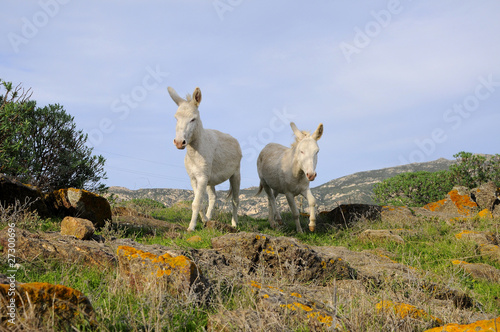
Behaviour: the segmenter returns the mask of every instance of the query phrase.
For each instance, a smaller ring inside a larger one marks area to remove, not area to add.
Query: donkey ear
[[[297,127],[294,122],[291,122],[290,125],[295,135],[298,139],[301,139],[305,136],[304,135]]]
[[[198,87],[196,87],[193,93],[193,100],[196,106],[200,106],[199,105],[201,102],[202,97],[200,88]]]
[[[179,96],[176,92],[172,87],[168,87],[168,90],[169,94],[175,103],[178,105],[182,102],[185,102],[185,100]]]
[[[311,135],[313,139],[318,140],[320,139],[323,133],[323,125],[321,122],[315,132]]]

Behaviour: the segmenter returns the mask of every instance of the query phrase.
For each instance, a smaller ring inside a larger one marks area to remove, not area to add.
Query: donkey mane
[[[186,101],[189,102],[193,99],[192,98],[191,94],[187,93],[186,96]]]

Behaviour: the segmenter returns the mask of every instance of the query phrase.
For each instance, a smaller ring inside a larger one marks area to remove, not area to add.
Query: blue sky
[[[359,1],[323,0],[311,2],[243,0],[131,1],[99,1],[42,0],[4,2],[0,15],[0,78],[30,87],[39,106],[59,103],[74,117],[78,127],[88,133],[95,153],[106,157],[107,185],[131,188],[191,188],[183,163],[185,150],[177,150],[173,144],[176,106],[167,93],[170,85],[182,96],[198,87],[202,90],[201,116],[204,126],[226,132],[238,139],[242,147],[242,188],[259,185],[255,158],[265,145],[271,141],[289,146],[294,138],[288,122],[294,121],[300,129],[315,130],[320,122],[324,124],[324,133],[319,142],[318,176],[311,186],[317,186],[330,180],[357,172],[452,157],[459,151],[499,154],[500,85],[500,2],[494,0],[448,1],[374,0]],[[218,189],[229,187],[225,182]]]

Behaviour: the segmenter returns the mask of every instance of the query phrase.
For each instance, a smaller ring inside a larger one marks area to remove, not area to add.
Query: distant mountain
[[[442,158],[431,162],[415,163],[393,167],[361,172],[335,179],[317,187],[311,189],[317,200],[318,211],[330,211],[339,204],[352,203],[358,203],[373,204],[372,191],[374,184],[401,173],[407,172],[426,171],[433,172],[447,169],[456,162]],[[122,187],[110,187],[109,192],[115,195],[118,200],[129,200],[135,198],[149,198],[163,203],[167,206],[171,206],[178,202],[193,200],[194,196],[192,190],[174,189],[144,189],[132,190]],[[267,198],[264,192],[259,196],[255,196],[258,190],[258,186],[240,190],[240,207],[239,214],[257,217],[267,217]],[[220,209],[230,211],[230,205],[226,199],[227,191],[218,191],[218,205]],[[307,201],[300,196],[297,200],[299,208],[303,212],[308,212]],[[288,205],[284,196],[280,195],[277,200],[282,210],[288,210]]]

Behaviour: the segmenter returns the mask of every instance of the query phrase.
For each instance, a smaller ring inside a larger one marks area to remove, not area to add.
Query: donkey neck
[[[302,177],[304,177],[304,173],[301,168],[298,161],[297,154],[297,146],[293,146],[293,147],[289,149],[286,153],[287,155],[286,157],[291,159],[292,169],[292,174],[294,178],[298,179]]]
[[[205,129],[204,131],[203,125],[201,119],[198,119],[198,123],[196,127],[193,132],[190,143],[189,142],[188,147],[190,147],[196,150],[197,150],[199,146],[203,143],[204,139]]]

